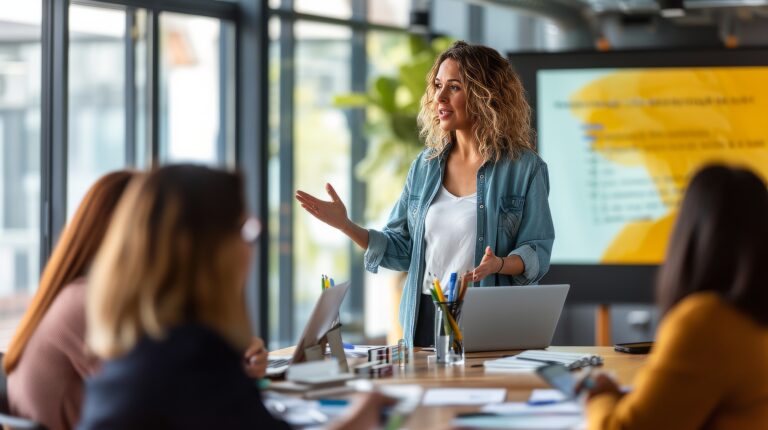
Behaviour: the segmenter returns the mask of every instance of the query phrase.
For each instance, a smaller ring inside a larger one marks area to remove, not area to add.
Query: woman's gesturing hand
[[[490,275],[497,273],[502,266],[502,262],[501,257],[495,255],[489,246],[487,246],[481,262],[471,273],[472,278],[471,279],[472,282],[478,282]]]
[[[348,225],[349,221],[345,205],[341,200],[331,185],[327,183],[325,187],[328,194],[331,198],[331,201],[327,201],[321,200],[301,190],[297,190],[295,196],[297,200],[304,209],[318,219],[333,227],[341,230]]]

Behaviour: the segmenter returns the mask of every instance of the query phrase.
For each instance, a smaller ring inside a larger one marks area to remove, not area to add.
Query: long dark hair
[[[43,271],[38,289],[17,330],[3,359],[3,365],[6,375],[14,370],[20,359],[28,341],[55,299],[64,288],[78,278],[85,276],[101,244],[118,203],[129,183],[137,174],[126,169],[107,174],[94,183],[84,197],[73,217],[64,230]]]
[[[764,182],[755,174],[749,170],[718,165],[711,165],[700,170],[691,181],[687,191],[669,244],[666,261],[660,271],[657,286],[657,299],[662,312],[666,312],[689,294],[701,291],[715,291],[725,300],[760,324],[768,326],[768,218],[768,191]]]

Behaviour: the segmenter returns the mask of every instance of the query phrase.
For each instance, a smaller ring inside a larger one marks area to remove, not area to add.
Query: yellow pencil
[[[446,302],[446,300],[441,288],[440,283],[438,279],[435,279],[434,284],[435,282],[435,285],[436,291],[441,302]]]

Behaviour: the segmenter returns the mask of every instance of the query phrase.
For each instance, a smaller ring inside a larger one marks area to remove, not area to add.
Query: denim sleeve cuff
[[[527,285],[534,281],[538,276],[540,266],[538,256],[535,250],[531,246],[526,244],[512,251],[509,255],[517,255],[522,259],[524,266],[524,272],[520,275],[516,276],[513,278],[516,284],[521,285]]]
[[[372,273],[378,273],[378,268],[382,260],[387,247],[387,239],[383,232],[372,229],[368,229],[368,246],[364,254],[364,265],[366,270]]]

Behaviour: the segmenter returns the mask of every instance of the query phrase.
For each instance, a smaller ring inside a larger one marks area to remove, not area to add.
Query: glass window
[[[69,54],[69,77],[67,197],[67,213],[69,217],[74,213],[86,191],[104,173],[121,168],[125,165],[125,30],[126,10],[78,5],[71,5],[69,12],[70,35]]]
[[[144,9],[136,9],[134,17],[134,28],[130,30],[134,38],[134,82],[133,91],[135,96],[134,117],[134,167],[141,169],[149,168],[151,162],[150,149],[148,143],[148,113],[147,86],[148,62],[147,53],[149,42],[149,36],[147,27],[148,21],[148,11]]]
[[[431,4],[431,10],[430,19],[432,32],[448,36],[457,39],[461,39],[465,40],[469,38],[469,32],[468,17],[470,5],[462,0],[434,0]]]
[[[389,344],[395,343],[403,336],[397,319],[404,280],[403,274],[380,267],[378,274],[365,273],[365,336],[370,339],[386,336]],[[404,33],[377,31],[368,31],[366,44],[369,88],[378,77],[398,77],[399,67],[411,57],[408,35]],[[369,177],[360,178],[368,181],[366,208],[366,223],[369,228],[381,229],[385,225],[390,211],[398,199],[404,185],[404,177],[393,168],[385,173],[380,170],[369,172]],[[368,124],[390,124],[391,120],[382,110],[368,109],[366,115]],[[369,150],[373,157],[385,134],[372,132],[367,135]],[[374,187],[369,179],[383,177],[393,178],[385,183],[377,182]],[[400,93],[399,104],[405,104],[419,100],[404,100]],[[414,129],[414,136],[419,132]]]
[[[316,0],[294,0],[294,6],[296,12],[318,15],[328,16],[343,19],[348,19],[352,17],[352,0],[324,0],[320,1]]]
[[[294,137],[294,183],[296,188],[327,198],[324,188],[326,182],[332,183],[340,196],[350,208],[350,135],[346,118],[343,111],[332,106],[334,95],[350,92],[351,30],[347,27],[307,22],[297,22],[295,28],[295,76],[293,133]],[[325,274],[339,281],[349,280],[349,239],[341,233],[310,216],[297,204],[293,202],[295,213],[293,224],[294,244],[294,342],[298,337],[321,291],[319,285],[321,275]]]
[[[222,91],[222,66],[232,70],[223,60],[221,41],[230,26],[214,18],[163,12],[160,16],[160,143],[160,157],[162,162],[194,162],[214,164],[224,164],[228,146],[232,144],[220,121],[221,109],[226,107],[221,99],[228,91]]]
[[[367,7],[367,16],[369,21],[374,23],[388,25],[403,27],[407,27],[409,23],[409,16],[411,5],[411,0],[368,0]]]
[[[280,339],[280,281],[279,263],[280,251],[279,243],[280,191],[280,154],[279,150],[280,140],[280,102],[279,98],[280,80],[280,33],[281,23],[278,18],[271,18],[269,24],[269,71],[268,75],[269,83],[269,133],[268,188],[269,222],[268,230],[269,238],[269,276],[269,328],[270,350],[277,349],[289,345],[289,339]]]
[[[0,0],[0,350],[5,350],[37,286],[40,266],[39,258],[40,252],[40,156],[41,48],[41,28],[42,6],[41,1],[19,0]]]

